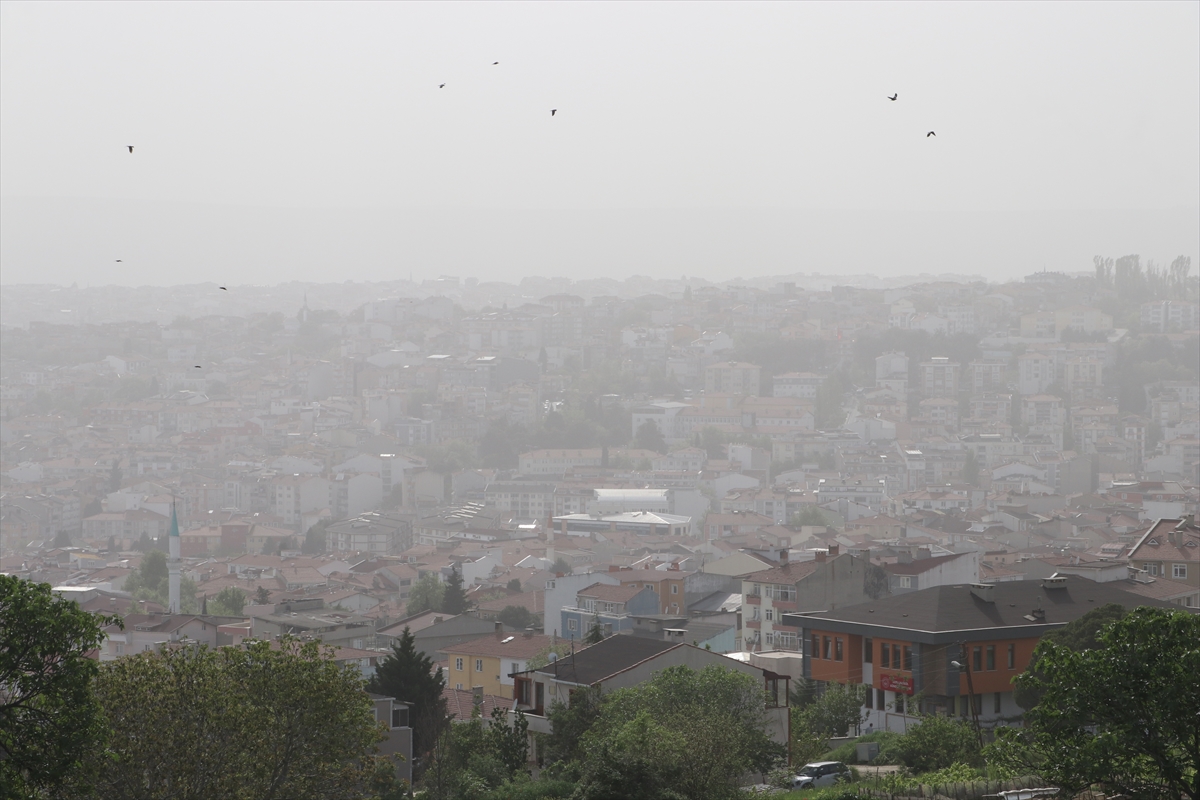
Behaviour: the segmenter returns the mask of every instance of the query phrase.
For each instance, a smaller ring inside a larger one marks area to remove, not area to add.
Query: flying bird
[[[928,139],[928,137],[934,137],[936,136],[935,132],[931,131],[929,131],[926,135]]]
[[[201,365],[195,365],[195,367],[193,368],[200,369],[203,367]]]
[[[438,88],[444,88],[445,84],[446,85],[445,83],[441,83]]]
[[[227,288],[228,287],[222,286],[217,287],[221,290],[228,291]]]
[[[122,261],[121,259],[117,259],[116,258],[115,263],[122,263]]]
[[[896,101],[898,98],[898,93],[896,93],[891,96],[888,96],[888,99],[892,101]]]
[[[551,112],[550,111],[552,117],[556,114],[556,110],[558,109],[552,109]]]
[[[497,65],[501,62],[496,61],[492,63],[494,64],[492,65]]]
[[[134,146],[130,145],[127,145],[129,153],[132,153],[134,149]]]

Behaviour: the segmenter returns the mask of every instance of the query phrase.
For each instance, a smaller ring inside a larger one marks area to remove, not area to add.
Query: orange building
[[[1146,605],[1177,609],[1174,605],[1136,595],[1113,583],[1099,583],[1076,576],[1057,576],[1043,580],[940,586],[817,614],[784,614],[784,622],[801,630],[804,676],[816,681],[866,685],[867,728],[903,731],[917,713],[974,716],[987,727],[1018,722],[1024,711],[1013,701],[1012,679],[1025,670],[1042,635],[1110,602],[1129,609]]]

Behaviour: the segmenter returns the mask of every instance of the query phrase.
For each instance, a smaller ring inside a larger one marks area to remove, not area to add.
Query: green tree
[[[265,605],[270,603],[270,591],[264,586],[259,586],[255,593],[254,600],[256,605]]]
[[[413,731],[413,754],[423,754],[431,748],[447,719],[446,702],[442,694],[445,687],[445,680],[441,671],[436,669],[432,659],[416,650],[414,635],[406,625],[399,639],[393,643],[392,652],[379,663],[375,674],[368,685],[369,691],[389,696],[410,704],[410,720]]]
[[[167,554],[161,550],[153,549],[145,553],[139,567],[126,579],[125,590],[131,593],[136,599],[154,602],[166,607],[169,601],[169,570],[167,564]],[[180,583],[180,591],[181,613],[196,613],[198,609],[195,597],[196,585],[194,581],[182,576]]]
[[[324,554],[326,551],[326,522],[318,522],[309,528],[306,533],[302,547],[302,552],[306,554]]]
[[[635,435],[635,443],[638,448],[652,450],[659,453],[666,453],[668,449],[666,441],[657,425],[653,421],[647,420],[640,425]]]
[[[521,582],[519,578],[512,578],[506,586],[506,589],[511,592],[516,592],[518,593],[522,591],[522,586]]]
[[[864,708],[866,685],[844,684],[831,681],[803,710],[802,722],[812,732],[828,736],[848,736],[852,730],[856,735],[866,715]]]
[[[547,765],[557,765],[557,770],[575,764],[575,770],[586,754],[583,749],[583,737],[599,717],[601,706],[601,693],[597,687],[583,687],[571,692],[569,705],[557,699],[553,700],[547,712],[547,717],[551,725],[551,732],[545,741],[544,757]]]
[[[598,643],[604,640],[605,636],[605,632],[597,613],[593,618],[588,631],[582,640],[589,645]]]
[[[1053,642],[1077,652],[1094,649],[1101,646],[1100,633],[1109,626],[1122,618],[1128,613],[1124,607],[1115,603],[1110,603],[1094,609],[1083,616],[1057,629],[1050,631],[1042,637],[1042,642]],[[1026,670],[1038,680],[1020,681],[1014,687],[1014,700],[1024,709],[1028,710],[1037,705],[1043,694],[1041,685],[1046,677],[1038,665],[1036,655]]]
[[[966,459],[961,474],[961,479],[965,482],[971,485],[977,485],[979,478],[979,463],[973,450],[968,449]]]
[[[1096,784],[1107,794],[1120,793],[1139,798],[1200,798],[1200,647],[1200,617],[1188,612],[1141,606],[1099,633],[1100,647],[1080,651],[1052,640],[1039,643],[1030,669],[1015,679],[1017,685],[1038,691],[1042,699],[1025,714],[1025,729],[1000,729],[997,741],[988,747],[988,759],[1013,770],[1032,771],[1063,789],[1067,796]]]
[[[70,547],[72,543],[69,533],[64,529],[60,529],[56,534],[53,541],[53,547]]]
[[[571,565],[562,556],[558,556],[555,560],[550,570],[557,575],[569,575],[573,572]]]
[[[0,688],[0,783],[15,797],[31,797],[43,792],[54,793],[72,785],[78,791],[86,788],[80,765],[87,753],[102,747],[106,727],[90,687],[99,663],[87,655],[104,640],[103,626],[120,623],[116,617],[95,616],[83,610],[77,603],[53,595],[49,584],[32,582],[0,573]]]
[[[492,751],[506,768],[510,779],[527,765],[529,753],[528,738],[528,723],[522,711],[516,710],[512,726],[508,725],[507,714],[502,706],[493,706],[490,722],[486,734],[486,741]]]
[[[576,797],[666,797],[669,790],[679,797],[700,798],[738,797],[738,778],[749,772],[766,772],[785,755],[783,746],[774,742],[767,731],[765,694],[757,681],[741,672],[713,665],[699,671],[681,666],[666,668],[639,686],[618,690],[604,697],[598,719],[583,737],[585,755]]]
[[[964,719],[933,715],[925,715],[920,718],[920,723],[895,740],[891,750],[895,759],[914,773],[931,772],[947,768],[956,763],[978,766],[982,764],[977,733],[972,723]]]
[[[509,605],[504,608],[497,616],[498,620],[510,628],[518,630],[523,630],[532,626],[538,625],[539,622],[533,613],[523,606]]]
[[[240,616],[247,601],[246,593],[235,587],[227,587],[220,591],[208,605],[209,614],[221,616]]]
[[[429,610],[440,610],[442,606],[442,600],[444,589],[444,585],[433,572],[429,572],[419,577],[412,587],[406,606],[406,614],[410,616]]]
[[[98,774],[96,797],[136,800],[247,797],[275,800],[286,798],[359,798],[376,773],[373,751],[383,735],[357,668],[339,666],[319,643],[285,639],[279,643],[251,642],[244,648],[173,648],[137,654],[102,665],[95,690],[112,730],[107,753],[95,752]]]
[[[463,588],[461,574],[456,566],[454,566],[446,582],[441,601],[440,610],[445,613],[455,615],[461,614],[468,610],[469,602]]]

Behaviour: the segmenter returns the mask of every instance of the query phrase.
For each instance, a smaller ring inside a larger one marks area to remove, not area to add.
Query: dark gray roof
[[[558,680],[584,685],[592,685],[680,644],[644,637],[618,634],[558,660],[535,671],[545,675],[554,675]]]
[[[1051,629],[1060,627],[1105,604],[1116,603],[1130,609],[1140,606],[1152,606],[1179,610],[1179,606],[1133,594],[1114,582],[1100,583],[1076,576],[1066,576],[1060,588],[1044,587],[1041,580],[1010,581],[991,584],[994,601],[988,602],[972,594],[970,584],[939,586],[834,610],[808,615],[784,614],[787,624],[872,635],[903,631],[912,640],[932,643],[960,639],[995,637],[997,628],[1007,629],[1015,636],[1039,636]],[[1040,607],[1045,616],[1033,613]]]

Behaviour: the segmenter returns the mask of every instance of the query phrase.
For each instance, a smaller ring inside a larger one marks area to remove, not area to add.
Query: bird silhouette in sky
[[[892,101],[896,101],[898,98],[898,93],[896,93],[891,96],[888,96],[888,99]]]
[[[928,139],[928,137],[934,137],[936,136],[935,132],[931,131],[929,131],[926,135]]]
[[[134,146],[130,145],[127,145],[129,153],[132,153],[134,149]]]
[[[445,83],[441,83],[438,88],[444,88],[445,84],[446,85]]]
[[[122,263],[122,261],[121,259],[117,259],[116,258],[115,263]]]
[[[227,288],[228,287],[222,286],[217,287],[221,290],[228,291]]]
[[[556,113],[557,109],[551,109],[551,113],[550,111],[552,118]]]
[[[195,365],[194,369],[195,368],[198,369],[202,369],[202,366],[200,365]]]
[[[501,62],[496,61],[492,63],[494,64],[492,65],[497,65]]]

